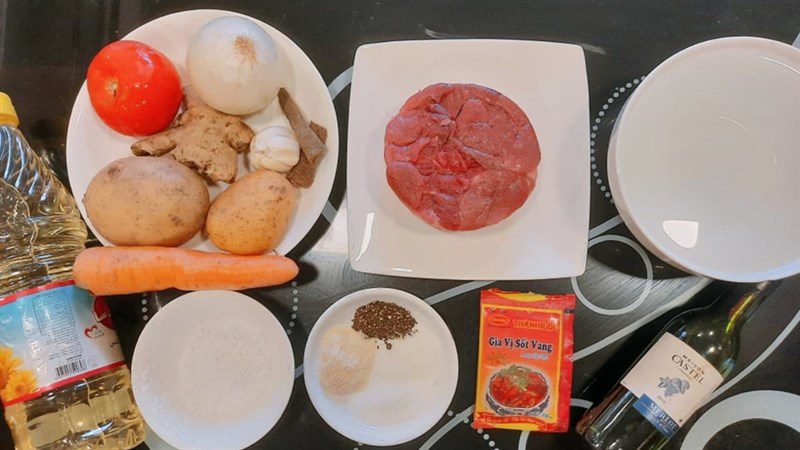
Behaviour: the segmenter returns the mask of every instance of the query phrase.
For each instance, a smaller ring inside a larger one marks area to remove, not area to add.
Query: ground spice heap
[[[408,310],[396,304],[382,301],[374,301],[358,308],[355,313],[352,322],[352,327],[355,331],[359,331],[368,337],[382,340],[389,351],[392,347],[391,340],[404,338],[412,333],[417,322]]]

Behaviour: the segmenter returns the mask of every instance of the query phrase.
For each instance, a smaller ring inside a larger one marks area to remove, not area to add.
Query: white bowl
[[[753,282],[784,278],[800,272],[800,50],[786,44],[760,38],[734,37],[704,42],[683,50],[658,66],[636,90],[626,104],[610,141],[608,167],[611,190],[620,214],[635,236],[657,256],[683,270],[717,279],[739,282]]]
[[[351,293],[335,303],[322,314],[309,335],[304,354],[304,375],[306,388],[313,405],[322,418],[336,431],[354,441],[373,446],[397,445],[414,439],[425,433],[441,419],[451,403],[458,380],[458,357],[455,344],[447,325],[432,307],[414,295],[396,289],[374,288]],[[406,338],[392,341],[391,350],[380,344],[367,384],[360,391],[347,395],[328,395],[319,382],[317,362],[323,336],[333,327],[349,327],[356,309],[375,300],[391,302],[406,308],[417,321],[415,332]]]
[[[209,450],[245,448],[259,440],[278,422],[289,402],[294,382],[294,359],[290,343],[281,324],[268,309],[248,296],[233,291],[197,291],[182,296],[168,303],[149,321],[138,339],[132,361],[132,385],[135,398],[144,418],[152,430],[169,445],[180,449]],[[217,348],[211,343],[202,341],[202,336],[215,337],[216,332],[237,339],[251,349],[243,354],[231,354],[228,348]],[[199,373],[193,375],[187,370],[199,368]],[[224,331],[214,324],[228,326]]]

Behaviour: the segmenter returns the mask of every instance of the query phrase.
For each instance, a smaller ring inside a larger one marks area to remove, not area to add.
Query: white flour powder
[[[177,378],[174,385],[176,391],[172,397],[176,399],[176,407],[198,417],[217,421],[233,420],[248,412],[255,406],[261,404],[264,397],[269,394],[271,363],[267,350],[269,344],[256,327],[242,320],[220,319],[199,323],[184,340],[186,346],[177,363]]]

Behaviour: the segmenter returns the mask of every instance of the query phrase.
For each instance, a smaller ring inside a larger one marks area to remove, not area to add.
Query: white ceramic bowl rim
[[[769,280],[783,279],[800,273],[800,263],[795,262],[757,272],[745,272],[739,273],[720,271],[682,258],[669,248],[644,238],[641,232],[633,227],[629,227],[631,231],[643,244],[654,247],[666,257],[670,263],[697,274],[706,276],[715,279],[742,282],[759,282]],[[686,48],[673,55],[661,63],[646,76],[626,102],[613,131],[612,136],[625,127],[631,117],[623,112],[632,109],[639,101],[642,94],[658,75],[667,69],[678,60],[696,52],[728,42],[741,43],[755,42],[780,47],[800,53],[800,49],[788,44],[760,37],[746,36],[735,36],[714,39],[702,42]],[[619,208],[620,214],[626,222],[641,223],[636,213],[629,208]],[[614,197],[623,205],[627,204],[623,190],[614,191]]]

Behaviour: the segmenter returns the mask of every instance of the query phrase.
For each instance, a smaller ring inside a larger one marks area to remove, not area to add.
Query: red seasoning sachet
[[[478,369],[475,410],[473,428],[497,428],[549,432],[566,432],[569,425],[572,374],[574,295],[549,295],[509,292],[492,289],[481,292]]]

